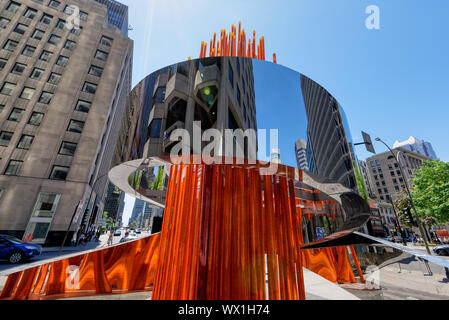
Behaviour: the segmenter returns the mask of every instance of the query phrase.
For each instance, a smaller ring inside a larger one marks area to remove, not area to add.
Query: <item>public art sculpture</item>
[[[138,121],[145,130],[139,130],[126,157],[128,161],[112,169],[109,174],[110,181],[123,191],[150,204],[165,208],[161,232],[142,239],[29,267],[10,275],[0,295],[0,299],[53,299],[63,297],[114,294],[152,290],[152,299],[305,299],[303,266],[332,282],[353,283],[364,280],[353,245],[362,243],[350,236],[368,221],[370,213],[369,204],[359,195],[361,186],[357,184],[358,170],[346,118],[340,105],[326,90],[307,77],[284,67],[266,62],[264,37],[256,47],[255,33],[246,46],[246,36],[240,25],[228,34],[223,30],[217,42],[215,33],[206,58],[207,44],[202,42],[200,59],[186,61],[157,71],[137,85],[128,103],[146,116]],[[260,136],[248,144],[248,137],[232,136],[232,151],[237,148],[243,156],[236,156],[226,148],[225,129],[245,131],[280,128],[281,152],[293,152],[296,140],[303,139],[307,148],[292,156],[294,162],[288,165],[276,164],[276,170],[270,170],[270,159],[261,160],[259,155],[265,146]],[[210,148],[210,155],[203,156],[205,143],[189,136],[199,132],[203,138],[208,129],[224,139]],[[156,191],[147,187],[159,172],[163,179],[163,186]],[[177,130],[184,130],[189,137],[186,143],[175,137]],[[273,112],[278,112],[281,125],[276,122]],[[180,155],[187,144],[188,155]],[[286,134],[282,130],[284,126],[290,128]]]

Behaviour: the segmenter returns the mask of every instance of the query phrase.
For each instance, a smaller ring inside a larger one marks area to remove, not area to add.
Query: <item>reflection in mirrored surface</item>
[[[223,156],[271,161],[304,170],[341,185],[366,199],[366,193],[358,169],[347,119],[342,107],[328,91],[306,76],[285,67],[256,59],[233,57],[213,57],[182,62],[159,70],[149,75],[134,88],[128,102],[128,109],[133,110],[135,128],[131,125],[128,139],[123,146],[124,161],[160,156],[194,155]],[[343,223],[331,215],[319,214],[304,216],[305,237],[307,241],[315,241],[324,238],[339,229]],[[129,192],[130,196],[142,195],[148,198],[158,197],[157,203],[164,205],[164,193],[148,187],[156,177],[153,173],[132,173],[128,178],[135,192]],[[226,135],[231,128],[231,136]]]

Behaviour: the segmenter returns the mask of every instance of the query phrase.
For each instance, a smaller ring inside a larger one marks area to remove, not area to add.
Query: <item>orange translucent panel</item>
[[[0,299],[49,299],[64,297],[126,293],[136,291],[153,291],[152,298],[158,300],[187,300],[221,299],[246,300],[305,299],[303,266],[333,282],[356,282],[346,247],[328,248],[316,250],[303,250],[302,219],[303,211],[314,215],[313,210],[324,210],[329,203],[304,201],[295,198],[294,180],[289,169],[281,170],[281,175],[260,175],[259,171],[250,168],[227,165],[182,164],[171,166],[161,233],[132,242],[49,263],[10,275],[0,295]],[[351,247],[351,252],[358,271],[361,272],[355,252]]]
[[[239,22],[238,30],[233,24],[229,33],[226,33],[226,30],[222,29],[218,38],[216,33],[214,33],[213,37],[210,41],[209,50],[209,57],[220,56],[226,56],[254,58],[254,59],[265,60],[265,41],[264,37],[260,37],[258,44],[256,44],[256,33],[254,30],[251,39],[250,37],[247,43],[245,29],[241,30],[241,22]],[[201,45],[199,58],[207,58],[207,42],[201,42]],[[277,63],[275,54],[273,54],[273,62]],[[248,46],[245,45],[248,43]]]

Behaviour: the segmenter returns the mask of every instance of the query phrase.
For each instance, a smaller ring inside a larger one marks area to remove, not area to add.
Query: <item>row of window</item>
[[[4,172],[4,175],[15,176],[19,175],[21,168],[23,164],[23,161],[17,160],[10,160]],[[54,166],[51,173],[49,179],[56,180],[66,180],[70,167]]]
[[[11,52],[15,51],[19,43],[16,41],[9,39],[4,43],[3,49],[7,50]],[[36,50],[36,47],[29,45],[25,45],[21,53],[23,55],[31,57],[33,56]],[[66,40],[65,44],[64,44],[63,48],[68,50],[73,51],[77,43],[71,40]],[[48,43],[55,45],[59,44],[58,43],[61,39],[61,37],[52,34],[48,39]],[[47,61],[49,60],[44,60]]]
[[[19,97],[27,100],[31,100],[34,95],[36,88],[24,87]],[[0,93],[6,95],[10,96],[16,87],[16,84],[8,82],[5,82],[0,91]],[[52,99],[54,94],[50,92],[43,91],[40,96],[38,100],[39,103],[48,104],[50,103]],[[85,82],[82,88],[82,91],[91,94],[95,94],[97,89],[97,85],[89,82]],[[52,81],[57,81],[59,74],[52,74],[53,76]]]
[[[19,9],[21,5],[20,3],[14,1],[10,1],[6,7],[5,10],[10,12],[12,13],[16,13]],[[24,16],[30,19],[33,19],[36,15],[38,10],[28,7],[24,14]],[[48,4],[48,6],[52,8],[57,9],[61,3],[61,2],[54,0],[50,0]],[[66,5],[63,11],[69,15],[73,15],[74,11],[73,7],[69,5]],[[80,19],[85,21],[88,17],[88,13],[84,12],[85,11],[80,11],[79,13],[79,17]],[[44,14],[51,20],[52,16],[48,14]],[[40,3],[43,3],[43,0],[33,0]]]

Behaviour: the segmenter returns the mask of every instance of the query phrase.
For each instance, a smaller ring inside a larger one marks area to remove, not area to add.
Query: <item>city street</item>
[[[59,247],[54,247],[46,248],[44,247],[41,255],[33,259],[17,264],[10,264],[8,261],[0,260],[0,274],[5,274],[10,269],[40,261],[57,258],[59,253]],[[86,244],[85,246],[81,245],[77,247],[64,247],[64,248],[61,254],[61,258],[65,255],[71,255],[78,252],[80,253],[96,249],[104,248],[107,246],[108,234],[104,234],[100,236],[99,242],[92,241]],[[125,231],[121,229],[122,235],[114,237],[113,245],[118,244],[121,238],[125,236]],[[142,231],[142,233],[137,235],[137,238],[147,237],[151,233]]]

